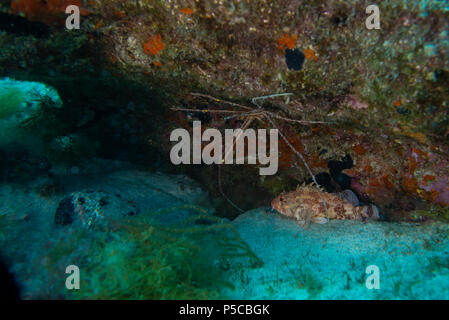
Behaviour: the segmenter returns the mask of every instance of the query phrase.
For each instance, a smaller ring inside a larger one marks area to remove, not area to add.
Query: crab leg
[[[278,128],[274,122],[269,116],[270,115],[266,114],[266,118],[273,126],[273,127],[277,129],[280,135],[285,142],[290,148],[302,161],[304,165],[308,171],[313,181],[320,192],[321,199],[323,203],[328,221],[329,221],[329,216],[327,208],[327,205],[321,190],[315,178],[315,176],[305,160],[302,154],[295,149],[285,136]]]

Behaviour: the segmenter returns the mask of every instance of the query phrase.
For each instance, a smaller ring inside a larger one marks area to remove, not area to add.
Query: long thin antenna
[[[319,190],[321,199],[324,205],[325,210],[328,222],[329,222],[329,216],[328,212],[327,205],[322,192],[317,181],[316,180],[314,175],[312,171],[305,160],[305,159],[301,153],[296,150],[293,146],[288,140],[283,133],[279,130],[277,126],[272,119],[268,116],[267,117],[268,121],[273,125],[273,127],[277,129],[282,138],[285,142],[292,150],[302,161],[304,165],[308,171],[313,181],[318,189]]]

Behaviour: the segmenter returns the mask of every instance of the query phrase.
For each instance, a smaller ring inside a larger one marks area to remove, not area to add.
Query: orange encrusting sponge
[[[77,5],[80,9],[80,14],[83,16],[89,15],[89,11],[82,8],[83,4],[81,0],[49,0],[45,1],[37,0],[11,0],[11,10],[13,14],[21,15],[32,21],[36,21],[44,23],[48,25],[61,25],[65,20],[66,15],[65,12],[66,8],[71,5]]]

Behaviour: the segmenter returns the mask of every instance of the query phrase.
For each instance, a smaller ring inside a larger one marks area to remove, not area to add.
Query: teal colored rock
[[[0,80],[0,120],[14,119],[25,120],[34,114],[39,109],[39,97],[50,97],[55,103],[55,107],[62,107],[62,102],[56,90],[42,83],[25,81],[18,81],[8,78]]]
[[[36,137],[24,131],[22,126],[25,122],[38,114],[43,100],[51,99],[53,108],[62,108],[62,101],[55,89],[39,82],[19,81],[7,78],[0,80],[0,147],[15,143],[26,147],[34,149],[38,148],[39,143]]]
[[[424,46],[424,51],[426,55],[426,56],[430,57],[437,56],[438,54],[438,48],[435,44],[431,43],[426,43]]]

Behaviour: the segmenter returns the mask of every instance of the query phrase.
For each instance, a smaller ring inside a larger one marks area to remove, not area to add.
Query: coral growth
[[[298,34],[297,36],[296,34],[292,36],[288,34],[282,34],[278,39],[278,48],[282,50],[284,52],[285,49],[294,49],[298,38]]]
[[[194,10],[190,8],[184,8],[180,9],[181,12],[186,15],[192,15],[194,12]]]
[[[37,0],[11,0],[11,11],[15,14],[22,15],[32,21],[37,21],[42,22],[48,25],[60,25],[64,21],[66,8],[71,5],[77,5],[80,9],[80,14],[84,16],[90,14],[87,10],[82,8],[82,0],[49,0],[45,1]]]
[[[148,41],[143,44],[143,49],[145,53],[145,54],[149,54],[156,55],[162,50],[165,48],[165,44],[162,41],[161,36],[162,35],[159,34],[152,36]]]
[[[211,103],[193,101],[188,96],[189,91],[202,92],[240,103],[247,103],[252,97],[281,92],[293,93],[285,102],[278,101],[269,106],[292,120],[319,119],[330,122],[328,126],[318,125],[305,128],[296,123],[277,123],[295,147],[301,151],[315,174],[326,168],[326,163],[348,153],[355,159],[355,166],[348,172],[353,188],[363,200],[376,203],[383,211],[408,213],[420,207],[435,204],[447,205],[449,196],[447,190],[449,175],[442,164],[448,157],[449,121],[447,109],[449,94],[447,7],[444,2],[434,0],[414,2],[399,0],[378,3],[381,13],[381,30],[366,30],[366,3],[354,0],[344,1],[236,1],[137,1],[101,0],[81,3],[93,13],[83,17],[84,28],[79,33],[51,34],[49,41],[37,41],[32,37],[11,38],[10,34],[0,33],[0,43],[3,49],[0,58],[0,74],[27,70],[31,74],[42,74],[42,69],[52,69],[57,74],[88,73],[93,70],[108,73],[111,79],[129,81],[147,88],[158,88],[164,100],[165,113],[172,106],[183,106],[188,109],[210,109]],[[281,180],[289,188],[292,178],[302,184],[308,174],[285,143],[281,142],[279,179],[253,180],[252,184],[265,190],[279,190]],[[65,1],[50,0],[46,2],[23,0],[12,0],[12,10],[29,18],[53,24],[64,15],[61,9]],[[160,130],[150,140],[145,117],[141,115],[137,122],[128,126],[146,134],[128,134],[140,140],[152,141],[150,146],[165,150],[170,130],[177,125],[177,120],[162,121],[166,130]],[[247,171],[232,167],[228,173],[236,179]],[[428,157],[413,158],[413,148],[428,153]],[[215,115],[201,115],[215,128],[217,119]],[[101,61],[104,69],[96,70],[91,61]],[[186,114],[182,127],[187,127],[192,115]],[[109,98],[101,97],[91,105],[100,105]],[[226,122],[236,127],[240,125],[238,119]],[[209,182],[211,193],[217,187]],[[215,104],[213,108],[218,110],[225,107]],[[98,116],[105,110],[95,110]]]

